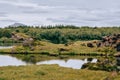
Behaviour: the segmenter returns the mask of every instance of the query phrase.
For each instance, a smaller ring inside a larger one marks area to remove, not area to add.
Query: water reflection
[[[38,61],[37,65],[44,64],[57,64],[62,67],[66,67],[76,69],[81,69],[82,65],[88,62],[87,59],[82,60],[76,59],[70,59],[66,61],[64,60],[52,60],[39,62]],[[90,62],[95,63],[97,62],[97,59],[94,59]]]
[[[0,49],[8,49],[13,48],[13,46],[0,46]]]

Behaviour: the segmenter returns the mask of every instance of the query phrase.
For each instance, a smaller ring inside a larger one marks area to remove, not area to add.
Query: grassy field
[[[31,65],[33,66],[28,66],[10,67],[11,66],[5,67],[0,67],[0,80],[108,80],[109,79],[107,79],[104,79],[108,77],[110,79],[109,80],[118,80],[120,79],[120,76],[112,76],[114,77],[110,76],[113,74],[110,72],[100,71],[88,70],[86,69],[78,70],[67,68],[60,67],[57,65],[39,65],[41,66]]]
[[[58,53],[65,54],[76,54],[85,53],[85,54],[89,53],[93,54],[91,53],[98,53],[96,54],[103,53],[104,55],[104,52],[100,51],[105,47],[101,47],[99,48],[94,44],[96,43],[94,43],[92,42],[96,41],[94,39],[94,41],[81,41],[71,42],[66,45],[64,44],[54,44],[47,41],[36,41],[35,44],[37,45],[32,46],[32,50],[28,47],[24,47],[21,45],[13,47],[13,49],[0,49],[0,52],[24,52],[35,53],[33,52],[37,53],[41,53],[56,54],[60,54]],[[90,42],[95,46],[93,48],[87,47],[87,43],[89,43]]]

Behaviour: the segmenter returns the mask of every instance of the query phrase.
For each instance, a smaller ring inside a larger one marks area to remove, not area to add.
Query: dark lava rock
[[[102,47],[103,46],[115,48],[117,51],[120,51],[120,34],[113,34],[115,35],[108,36],[104,36],[101,41],[97,42],[96,45],[98,47]]]
[[[87,43],[87,47],[89,47],[93,48],[95,46],[91,43]]]

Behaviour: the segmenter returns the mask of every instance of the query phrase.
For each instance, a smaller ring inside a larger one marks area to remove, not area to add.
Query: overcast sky
[[[60,24],[69,25],[86,26],[119,26],[120,24],[120,0],[0,0],[0,26],[6,26],[15,23],[22,23],[28,25],[51,25]]]

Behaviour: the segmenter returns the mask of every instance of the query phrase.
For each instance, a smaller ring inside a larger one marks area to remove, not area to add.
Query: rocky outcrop
[[[109,47],[107,46],[115,48],[117,51],[120,51],[120,34],[115,34],[111,36],[104,36],[101,41],[100,41],[96,43],[97,47],[98,47],[104,46]]]
[[[18,41],[22,43],[25,48],[27,46],[32,47],[32,45],[34,41],[34,39],[22,33],[12,33],[12,39]]]
[[[94,45],[95,43],[97,47],[101,47],[105,46],[106,47],[111,47],[116,49],[116,51],[120,52],[120,34],[113,34],[115,35],[108,36],[104,36],[101,41],[93,42],[91,42],[87,43],[87,47],[92,47],[90,48],[94,47]]]
[[[30,38],[30,37],[22,33],[12,33],[12,39],[19,41],[25,41],[25,40]]]
[[[31,46],[33,44],[34,40],[32,38],[28,38],[23,41],[23,45],[24,47],[29,46]]]
[[[120,51],[120,44],[117,44],[117,51]]]
[[[87,47],[89,47],[93,48],[95,46],[91,43],[87,43]]]

